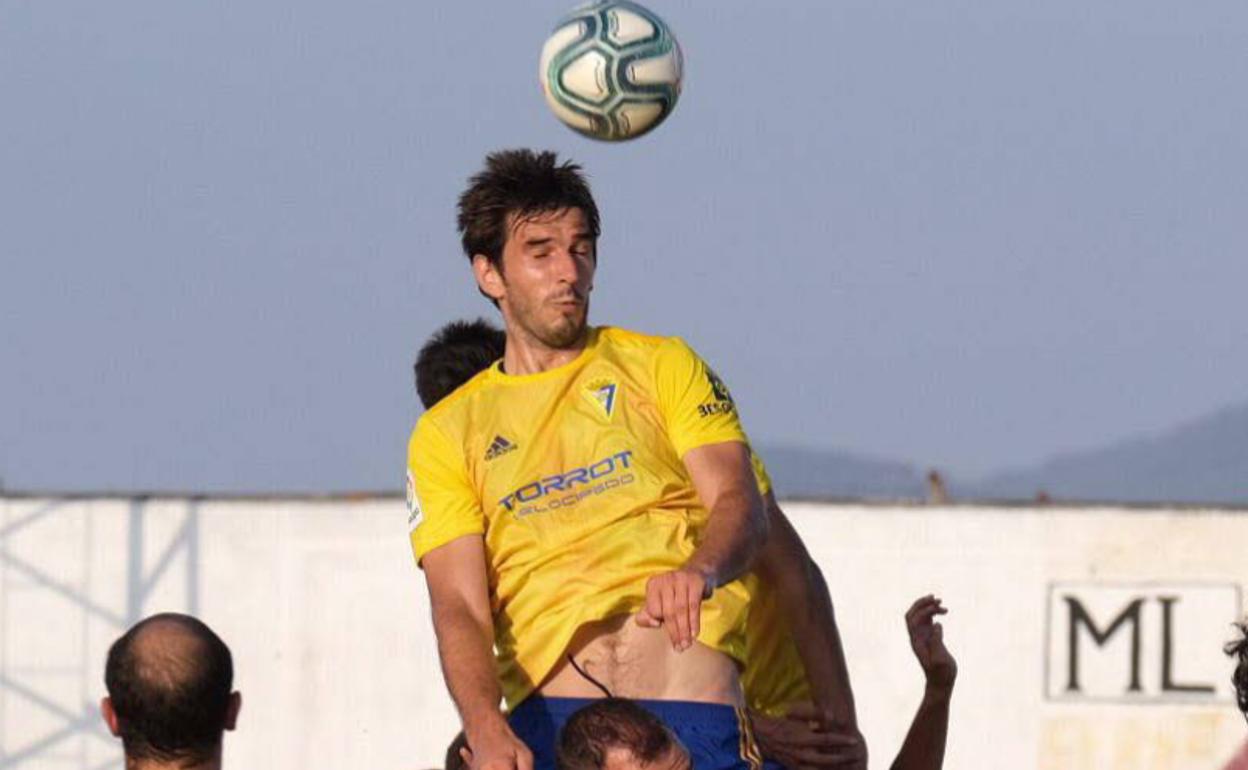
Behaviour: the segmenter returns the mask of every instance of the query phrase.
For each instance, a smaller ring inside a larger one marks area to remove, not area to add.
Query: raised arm
[[[858,735],[855,705],[830,593],[822,573],[809,554],[800,537],[777,503],[774,493],[768,492],[765,501],[771,533],[759,557],[756,572],[769,587],[769,594],[778,600],[804,667],[819,721],[836,732]]]
[[[448,689],[459,711],[472,756],[472,770],[532,770],[532,753],[512,732],[500,710],[501,690],[497,677],[493,647],[493,626],[488,595],[488,583],[483,538],[479,535],[465,535],[427,552],[422,560],[429,592],[441,666]]]
[[[956,662],[943,643],[943,627],[934,621],[935,615],[947,613],[939,599],[929,595],[915,601],[905,616],[912,648],[924,672],[926,683],[923,699],[910,727],[902,747],[892,765],[892,770],[941,770],[945,753],[952,691],[957,672]]]
[[[709,520],[702,538],[694,553],[680,569],[652,577],[648,582],[645,608],[636,618],[640,625],[665,626],[676,650],[684,650],[691,646],[700,631],[700,606],[716,587],[735,579],[749,570],[767,538],[768,524],[751,465],[748,447],[739,440],[701,446],[687,451],[683,459],[698,494],[709,513]]]

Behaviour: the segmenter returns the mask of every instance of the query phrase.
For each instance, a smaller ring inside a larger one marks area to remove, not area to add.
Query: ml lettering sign
[[[1046,699],[1057,701],[1141,703],[1175,702],[1206,703],[1232,700],[1228,663],[1220,648],[1230,636],[1231,624],[1242,615],[1241,592],[1237,584],[1163,584],[1068,583],[1050,585],[1047,604]]]

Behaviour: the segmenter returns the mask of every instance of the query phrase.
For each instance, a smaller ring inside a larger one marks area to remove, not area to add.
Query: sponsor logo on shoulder
[[[413,475],[410,469],[407,471],[406,484],[406,497],[408,512],[408,520],[409,534],[417,528],[423,519],[423,515],[421,509],[416,493]]]
[[[587,383],[583,392],[588,401],[600,410],[605,417],[611,418],[617,401],[618,387],[616,383],[604,378],[597,378]]]
[[[485,454],[485,461],[491,461],[501,456],[518,448],[516,444],[512,442],[500,435],[496,434]]]
[[[733,412],[735,405],[728,388],[722,380],[709,366],[706,370],[707,380],[712,390],[713,400],[699,405],[698,410],[700,416],[705,417],[717,414],[727,414]]]

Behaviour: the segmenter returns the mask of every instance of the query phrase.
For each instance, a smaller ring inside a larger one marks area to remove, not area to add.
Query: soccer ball
[[[636,138],[658,126],[674,108],[680,91],[683,66],[681,51],[671,31],[659,17],[637,3],[626,0],[601,0],[577,8],[561,20],[543,47],[540,59],[540,79],[547,103],[558,118],[574,130],[597,140],[619,141]]]

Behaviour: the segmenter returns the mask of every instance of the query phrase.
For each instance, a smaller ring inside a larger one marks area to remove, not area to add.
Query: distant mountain
[[[1120,441],[1099,449],[1061,454],[1037,466],[1000,473],[960,491],[956,486],[954,494],[991,498],[1032,498],[1042,489],[1054,500],[1070,499],[1079,500],[1248,504],[1248,403],[1224,409],[1156,435]]]
[[[842,451],[779,446],[759,447],[778,495],[783,498],[920,498],[926,493],[922,475],[911,466],[901,462],[868,458]]]
[[[1158,434],[1122,440],[1098,449],[1060,454],[1038,465],[1000,472],[978,482],[945,478],[954,500],[1032,500],[1042,491],[1054,500],[1248,505],[1248,403],[1232,406]],[[924,473],[912,465],[898,461],[869,458],[846,451],[774,446],[760,448],[780,497],[922,499],[927,495]]]

